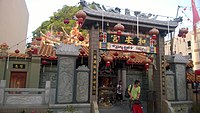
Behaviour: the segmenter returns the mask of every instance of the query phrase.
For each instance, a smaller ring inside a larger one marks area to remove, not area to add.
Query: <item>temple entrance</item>
[[[123,102],[120,106],[120,101],[117,100],[116,95],[117,85],[120,80],[122,80],[123,91],[123,95],[124,93],[126,88],[129,84],[133,84],[135,80],[140,80],[141,82],[141,95],[140,99],[142,102],[144,109],[145,112],[147,108],[147,93],[146,93],[148,89],[148,75],[146,69],[145,69],[143,64],[137,63],[129,64],[128,65],[127,60],[124,60],[116,58],[113,61],[110,65],[106,64],[107,63],[103,60],[102,59],[99,65],[100,69],[99,69],[98,88],[98,101],[100,108],[114,108],[118,107],[119,108],[123,105],[124,107],[128,107],[128,98],[124,97],[124,94],[123,97]]]
[[[26,79],[27,73],[25,72],[11,72],[10,81],[9,89],[10,88],[25,88],[26,86]]]

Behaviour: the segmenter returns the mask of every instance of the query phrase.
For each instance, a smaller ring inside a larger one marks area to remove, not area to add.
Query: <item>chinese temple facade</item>
[[[117,82],[121,80],[123,88],[124,90],[130,84],[134,83],[135,80],[141,80],[141,100],[144,106],[145,112],[152,113],[163,113],[163,101],[167,98],[166,93],[165,75],[166,69],[166,63],[164,47],[164,37],[169,33],[173,33],[179,22],[175,20],[167,21],[156,20],[156,18],[151,18],[146,14],[134,11],[135,15],[131,16],[128,10],[125,15],[121,14],[120,13],[119,9],[106,9],[94,4],[95,8],[91,8],[85,3],[81,3],[83,9],[76,13],[77,21],[75,26],[68,35],[67,32],[57,33],[52,37],[52,33],[42,34],[42,36],[33,40],[31,44],[31,48],[27,49],[27,54],[22,54],[18,49],[13,53],[7,53],[8,45],[4,44],[1,45],[0,60],[1,69],[0,74],[0,80],[6,80],[6,87],[13,88],[45,88],[45,81],[51,81],[50,107],[55,107],[61,104],[82,104],[90,108],[90,104],[95,100],[99,106],[112,106],[116,99],[115,96]],[[86,29],[90,32],[87,36],[83,37],[81,35],[80,29]],[[61,34],[64,38],[60,41]],[[77,55],[77,48],[79,48],[79,52]],[[123,100],[127,100],[125,96]],[[125,90],[123,92],[124,95]]]

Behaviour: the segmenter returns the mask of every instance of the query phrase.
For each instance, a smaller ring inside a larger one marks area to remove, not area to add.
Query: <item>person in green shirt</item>
[[[139,100],[140,96],[140,89],[141,91],[140,85],[140,81],[139,80],[135,80],[134,84],[132,85],[132,89],[130,84],[128,88],[128,93],[130,96],[130,108],[132,111],[132,105],[134,100]]]

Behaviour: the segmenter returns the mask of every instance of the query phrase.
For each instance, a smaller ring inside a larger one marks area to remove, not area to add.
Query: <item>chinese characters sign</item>
[[[106,33],[104,32],[102,36],[103,36],[103,38],[99,37],[103,40],[100,40],[100,46],[99,44],[100,49],[108,49],[113,50],[130,51],[141,52],[152,53],[156,53],[156,40],[154,40],[148,35],[140,34],[138,38],[135,34],[126,34],[120,35],[112,34],[112,32]]]

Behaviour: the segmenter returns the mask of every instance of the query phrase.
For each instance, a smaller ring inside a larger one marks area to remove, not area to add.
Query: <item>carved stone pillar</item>
[[[79,51],[80,47],[73,44],[65,44],[61,43],[61,44],[56,46],[56,53],[58,57],[58,62],[57,67],[58,65],[57,78],[58,76],[57,80],[56,95],[56,103],[72,103],[74,99],[75,94],[74,93],[74,80],[75,72],[76,62],[76,58],[79,54]]]

